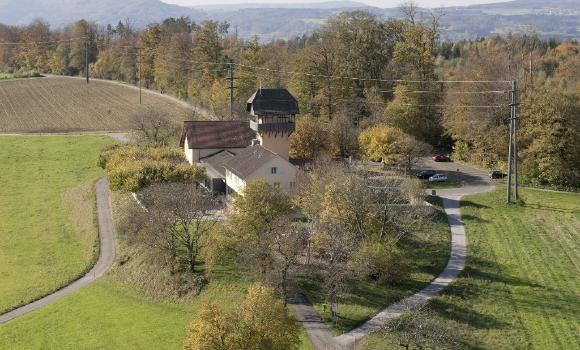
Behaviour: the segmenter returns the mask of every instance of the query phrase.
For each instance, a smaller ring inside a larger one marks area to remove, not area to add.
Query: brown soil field
[[[139,92],[136,88],[118,83],[92,79],[88,85],[83,79],[53,76],[35,79],[0,81],[0,133],[36,133],[116,131],[122,132],[130,130],[133,115],[150,107],[163,111],[172,119],[178,122],[189,119],[192,109],[185,103],[168,96],[164,96],[154,92],[143,90],[143,104],[139,106]]]

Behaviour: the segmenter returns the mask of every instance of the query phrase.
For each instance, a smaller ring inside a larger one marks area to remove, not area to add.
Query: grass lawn
[[[244,277],[227,267],[221,267],[214,270],[210,282],[199,296],[181,299],[146,296],[135,284],[136,280],[127,281],[128,269],[136,269],[133,260],[119,264],[129,251],[122,236],[117,236],[117,242],[119,259],[110,272],[103,278],[83,289],[38,311],[31,313],[0,326],[0,349],[114,349],[118,350],[147,349],[180,349],[186,334],[185,326],[193,320],[197,311],[205,300],[211,301],[226,309],[232,308],[243,298],[245,291],[252,280]],[[130,201],[134,205],[130,196],[115,193],[112,197],[114,214],[123,208],[119,203]],[[300,350],[313,350],[312,346],[303,331],[301,335],[302,342]],[[146,269],[137,273],[143,274]]]
[[[339,321],[338,326],[332,323],[329,307],[325,307],[326,297],[321,280],[302,278],[298,280],[303,290],[320,314],[336,333],[343,333],[356,327],[372,317],[387,306],[421,289],[441,272],[447,263],[450,250],[450,233],[446,216],[441,207],[441,200],[437,197],[432,197],[428,200],[435,204],[438,211],[433,224],[428,231],[416,236],[411,236],[404,240],[401,247],[409,259],[411,275],[404,283],[393,286],[385,286],[363,281],[357,281],[350,286],[348,292],[342,293],[339,297],[338,313]]]
[[[0,184],[0,312],[30,301],[55,290],[83,273],[95,259],[98,248],[96,244],[97,233],[93,223],[95,217],[91,215],[94,202],[93,181],[104,173],[97,165],[98,150],[112,142],[110,138],[102,136],[53,137],[19,137],[1,136],[0,141],[0,163],[2,167]]]
[[[440,322],[450,329],[457,329],[457,336],[462,348],[484,349],[577,349],[580,342],[580,195],[546,192],[526,189],[521,191],[525,205],[505,205],[504,190],[468,197],[462,203],[462,215],[465,222],[468,242],[468,260],[465,272],[440,296],[435,298],[431,304]],[[385,345],[377,335],[370,343],[369,349],[386,349]]]

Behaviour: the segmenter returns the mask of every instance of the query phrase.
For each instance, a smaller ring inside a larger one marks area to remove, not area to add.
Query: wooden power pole
[[[88,36],[85,40],[85,69],[86,83],[89,84],[89,66],[88,47]]]
[[[234,66],[233,62],[229,62],[231,63],[228,63],[229,67],[229,77],[225,79],[229,80],[229,86],[228,88],[230,92],[230,119],[233,119],[234,99],[234,89],[236,88],[234,85],[234,80],[236,79],[234,75]]]
[[[139,103],[141,106],[142,102],[142,51],[142,47],[137,47],[139,58],[139,78],[138,76],[139,84]]]
[[[512,85],[510,111],[509,123],[508,167],[507,201],[509,203],[519,200],[518,165],[517,133],[517,82],[513,80]]]

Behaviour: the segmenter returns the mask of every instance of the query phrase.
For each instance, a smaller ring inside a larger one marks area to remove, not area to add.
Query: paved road
[[[99,229],[100,249],[100,254],[98,260],[91,270],[82,277],[63,288],[36,301],[16,309],[4,314],[0,315],[0,324],[5,323],[15,318],[39,309],[56,301],[87,285],[100,277],[112,266],[115,256],[114,234],[111,210],[109,198],[109,187],[107,179],[103,177],[96,183],[97,213]]]
[[[349,332],[339,336],[333,336],[313,307],[304,299],[289,303],[293,308],[297,318],[303,325],[311,341],[317,350],[352,349],[356,348],[359,342],[368,334],[381,328],[386,321],[397,317],[408,310],[427,303],[429,299],[438,294],[458,276],[464,268],[467,254],[467,244],[464,227],[460,213],[460,200],[462,196],[489,191],[495,187],[489,180],[485,171],[463,164],[434,162],[429,159],[423,159],[420,165],[420,169],[432,169],[438,172],[447,174],[451,180],[458,179],[463,182],[463,186],[459,188],[445,189],[440,189],[436,192],[443,200],[444,209],[447,215],[452,237],[451,255],[447,265],[438,277],[421,291],[398,302],[389,306],[364,324]]]

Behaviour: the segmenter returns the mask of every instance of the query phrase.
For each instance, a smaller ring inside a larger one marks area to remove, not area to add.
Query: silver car
[[[436,174],[432,176],[431,176],[428,181],[431,182],[446,182],[447,180],[447,176],[443,174]]]

